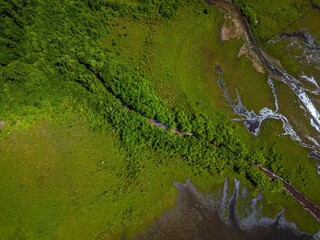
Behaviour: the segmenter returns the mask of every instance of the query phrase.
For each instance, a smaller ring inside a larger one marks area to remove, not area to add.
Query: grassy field
[[[310,64],[311,63],[303,64],[301,63],[299,58],[304,54],[303,49],[299,49],[292,47],[288,47],[290,40],[284,40],[281,42],[274,43],[270,42],[266,43],[263,46],[270,54],[280,61],[282,66],[286,69],[286,71],[298,79],[302,72],[309,76],[313,76],[316,80],[320,78],[320,72],[316,69],[317,65],[316,63]],[[312,35],[315,40],[315,44],[319,43],[320,35],[315,26],[320,22],[320,18],[318,12],[314,10],[307,12],[303,17],[296,20],[291,25],[281,31],[290,33],[295,32],[304,32]],[[278,39],[278,36],[276,36],[272,39],[274,40]],[[303,42],[301,41],[301,42],[303,46]]]
[[[187,110],[191,108],[195,111],[211,115],[216,107],[225,107],[226,103],[216,82],[218,78],[214,71],[214,66],[219,64],[224,71],[224,78],[232,96],[236,96],[233,89],[237,88],[242,97],[244,104],[257,111],[266,106],[273,107],[274,102],[272,93],[267,83],[267,75],[256,72],[249,60],[245,57],[237,58],[238,52],[244,41],[235,39],[222,43],[219,38],[219,29],[223,24],[223,16],[218,10],[212,9],[206,14],[200,11],[195,11],[189,7],[181,8],[174,22],[162,21],[164,22],[117,20],[117,27],[112,31],[113,39],[106,39],[102,42],[112,51],[119,55],[119,57],[127,61],[146,76],[152,83],[158,94],[170,107],[175,107]],[[259,92],[253,89],[262,89]]]
[[[40,77],[31,71],[25,74],[33,80],[14,89],[14,83],[6,83],[9,90],[8,97],[0,105],[0,114],[12,111],[12,115],[1,115],[1,121],[6,120],[8,132],[1,132],[0,151],[0,166],[2,170],[0,178],[0,239],[119,239],[123,232],[130,238],[145,228],[166,210],[174,206],[176,195],[174,181],[184,181],[189,178],[202,191],[209,192],[220,187],[226,175],[231,181],[235,176],[245,184],[251,185],[243,175],[236,174],[232,169],[227,168],[219,175],[199,174],[179,156],[156,152],[151,149],[132,159],[120,139],[110,125],[97,118],[98,113],[93,114],[90,98],[103,102],[106,90],[83,62],[75,67],[72,53],[61,56],[63,68],[70,67],[65,77],[75,79],[57,84],[43,81],[43,86],[36,87]],[[158,19],[158,13],[151,13],[148,18],[135,18],[114,14],[109,36],[101,40],[101,44],[123,61],[128,63],[140,74],[150,81],[157,94],[169,107],[183,110],[189,114],[200,113],[208,116],[216,113],[216,109],[226,109],[228,116],[234,117],[216,81],[218,77],[214,71],[214,66],[219,64],[224,72],[224,79],[231,96],[236,97],[234,89],[238,89],[244,103],[248,108],[257,111],[264,107],[274,108],[274,99],[267,82],[267,75],[256,72],[249,60],[244,57],[238,58],[239,49],[243,44],[242,39],[232,39],[222,43],[219,37],[219,30],[224,22],[222,13],[216,9],[207,7],[200,3],[193,2],[180,7],[174,20]],[[239,137],[249,148],[262,150],[266,157],[272,145],[283,157],[283,164],[292,171],[292,179],[298,188],[316,203],[320,203],[320,195],[314,190],[320,183],[315,170],[315,162],[306,158],[307,151],[287,137],[279,136],[282,132],[279,122],[269,121],[263,125],[261,136],[256,138],[250,135],[241,124],[236,124]],[[297,224],[303,230],[313,232],[320,227],[290,196],[280,193],[266,195],[264,211],[272,217],[284,207],[286,217]],[[89,82],[93,79],[96,89],[87,92],[75,82],[82,82],[77,78],[83,78]],[[128,176],[132,166],[138,166],[140,173],[137,181],[132,185]],[[92,55],[88,62],[99,62],[95,58],[99,50],[88,48],[92,42],[81,45]],[[303,175],[306,179],[293,179]],[[99,124],[107,125],[99,130]],[[40,98],[29,98],[34,95]],[[78,67],[82,74],[78,75]],[[131,1],[135,6],[137,1]]]
[[[13,239],[17,238],[34,239],[52,239],[53,235],[56,239],[118,239],[123,232],[129,237],[141,231],[166,209],[171,209],[175,205],[176,190],[172,182],[177,181],[183,182],[189,178],[201,191],[210,192],[221,187],[225,175],[219,177],[206,175],[200,176],[195,176],[191,166],[187,166],[179,157],[172,159],[160,154],[148,153],[139,158],[139,162],[144,170],[137,185],[129,185],[126,178],[127,156],[116,136],[111,133],[105,132],[96,133],[89,131],[87,125],[80,122],[72,127],[48,122],[40,122],[26,130],[18,130],[14,132],[0,144],[0,164],[2,171],[0,185],[1,194],[0,199],[2,203],[0,209],[1,239]],[[285,207],[285,216],[306,231],[312,232],[318,227],[308,213],[304,212],[290,197],[279,194],[266,195],[263,208],[268,216],[272,217]],[[231,184],[235,176],[242,181],[242,186],[251,184],[242,176],[227,169],[225,173]],[[301,211],[291,211],[295,208],[301,209]]]
[[[166,102],[169,107],[175,107],[188,111],[190,107],[203,110],[208,113],[213,112],[215,99],[212,91],[214,83],[212,79],[213,66],[207,66],[206,71],[203,71],[204,63],[208,64],[206,57],[203,53],[205,43],[213,40],[215,36],[209,33],[215,31],[214,16],[212,13],[205,14],[199,10],[195,11],[189,6],[180,10],[178,15],[174,21],[157,21],[153,20],[147,21],[126,21],[120,20],[119,25],[114,31],[114,36],[122,36],[127,33],[127,37],[115,38],[116,46],[110,46],[109,48],[138,69],[151,81],[160,97]],[[200,103],[199,95],[203,95]]]
[[[285,0],[280,2],[275,0],[259,2],[252,0],[247,1],[239,0],[234,1],[239,5],[243,13],[247,16],[255,34],[259,41],[264,43],[286,29],[300,18],[309,12],[312,11],[310,2],[307,0]]]
[[[117,26],[113,31],[115,45],[106,39],[103,43],[112,51],[144,73],[152,83],[159,96],[166,102],[168,106],[209,115],[215,107],[227,109],[228,104],[224,98],[221,91],[216,83],[217,76],[212,68],[219,63],[224,72],[224,80],[232,97],[236,97],[234,89],[237,89],[241,96],[243,102],[248,109],[252,109],[257,112],[264,107],[275,108],[273,95],[267,83],[267,74],[258,73],[254,68],[249,60],[244,57],[238,58],[239,50],[243,43],[242,39],[232,39],[222,43],[219,37],[219,27],[222,27],[224,21],[221,13],[213,8],[208,14],[190,10],[190,8],[181,8],[174,22],[134,21],[121,19],[117,21]],[[266,157],[272,145],[282,156],[284,165],[293,172],[290,180],[295,183],[294,185],[316,203],[320,203],[320,195],[313,192],[315,187],[319,181],[316,171],[316,162],[306,157],[309,152],[287,136],[280,136],[283,132],[281,122],[271,120],[264,123],[260,137],[252,137],[240,122],[238,130],[241,137],[245,141],[247,146],[264,151]],[[286,208],[285,216],[306,231],[316,231],[319,226],[307,212],[286,194],[271,194],[267,196],[264,203],[269,205],[265,209],[265,213],[269,213],[271,217],[278,213],[282,207]],[[275,83],[279,95],[289,99],[280,100],[285,104],[279,106],[285,115],[291,114],[292,94],[280,83]],[[275,24],[273,29],[268,28],[271,32],[267,37],[271,37],[288,26]],[[294,177],[302,171],[303,178],[299,179]],[[227,110],[230,117],[235,117],[231,110]],[[229,177],[235,174],[228,171]],[[301,213],[304,217],[300,218]]]
[[[26,130],[13,132],[6,140],[1,142],[1,167],[2,171],[1,178],[1,196],[1,227],[1,233],[2,239],[24,238],[29,239],[52,239],[53,235],[60,239],[68,239],[76,234],[83,239],[93,238],[99,227],[104,226],[108,221],[104,215],[110,211],[118,211],[114,208],[106,209],[97,208],[101,203],[100,198],[105,196],[104,192],[106,189],[117,193],[119,181],[118,175],[125,158],[123,153],[117,147],[113,138],[106,134],[100,136],[90,132],[84,127],[77,126],[73,128],[52,123],[42,122]],[[109,169],[104,171],[104,162]],[[87,218],[91,218],[90,225],[88,225]],[[104,203],[108,205],[109,199]],[[96,216],[91,219],[92,214]]]
[[[137,185],[129,185],[126,176],[128,164],[128,157],[125,150],[121,148],[118,137],[111,133],[90,131],[87,125],[82,122],[74,123],[72,127],[50,122],[39,122],[28,129],[15,131],[0,144],[0,164],[2,171],[0,178],[0,226],[0,239],[116,239],[123,231],[129,237],[142,230],[166,209],[173,207],[175,202],[176,190],[173,184],[174,180],[183,182],[190,177],[194,183],[202,189],[208,189],[221,182],[223,178],[204,176],[193,177],[192,167],[188,166],[178,156],[173,159],[163,155],[154,153],[147,153],[138,159],[143,171]]]

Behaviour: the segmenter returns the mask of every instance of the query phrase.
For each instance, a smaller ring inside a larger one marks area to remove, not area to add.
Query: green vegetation
[[[214,64],[220,64],[225,70],[227,79],[238,79],[238,84],[252,82],[251,88],[267,89],[266,76],[255,72],[249,61],[237,58],[238,50],[242,43],[235,39],[222,45],[217,38],[217,26],[222,24],[221,13],[199,1],[160,0],[122,1],[101,0],[97,1],[64,1],[46,2],[39,0],[14,0],[0,3],[0,164],[2,171],[0,182],[0,226],[0,235],[8,239],[13,238],[40,239],[90,239],[119,238],[124,228],[131,237],[152,221],[166,208],[172,207],[175,199],[174,180],[181,181],[191,177],[195,184],[206,190],[221,182],[225,175],[236,175],[249,181],[264,193],[284,199],[279,184],[271,181],[257,169],[257,164],[264,164],[279,173],[286,173],[285,166],[289,158],[270,140],[264,150],[253,146],[252,138],[228,118],[230,114],[216,108],[226,104],[215,82]],[[263,96],[253,91],[243,100],[256,109],[272,103],[272,95],[269,91]],[[148,123],[150,117],[170,126],[168,131]],[[181,136],[172,132],[175,128],[193,133],[193,136]],[[292,172],[291,181],[298,174],[306,174],[306,169],[301,169],[296,173]],[[263,99],[263,103],[253,103],[257,95]],[[312,232],[318,226],[314,223],[308,226]],[[305,194],[312,190],[305,184]],[[239,89],[240,93],[247,91],[244,87]],[[236,67],[239,71],[228,71]],[[236,84],[230,80],[227,84]],[[314,200],[320,201],[317,195]]]
[[[89,95],[83,98],[84,103],[81,109],[94,127],[102,127],[103,121],[107,121],[113,127],[119,131],[121,139],[132,157],[149,147],[168,153],[179,153],[195,167],[199,172],[206,171],[212,173],[221,172],[226,164],[230,164],[237,158],[249,159],[250,154],[238,140],[229,121],[221,115],[217,115],[218,118],[211,118],[196,114],[188,117],[181,113],[171,111],[165,107],[161,100],[156,97],[145,79],[127,65],[117,61],[112,54],[106,53],[95,38],[90,37],[93,30],[79,21],[75,22],[74,18],[86,17],[90,20],[91,15],[87,16],[83,13],[79,13],[79,16],[75,15],[72,22],[69,15],[64,16],[65,24],[64,31],[55,31],[52,27],[48,33],[46,28],[40,28],[38,35],[45,34],[50,44],[46,50],[54,49],[52,54],[47,54],[42,58],[35,58],[28,64],[34,67],[45,63],[47,57],[51,60],[45,67],[44,71],[51,69],[53,73],[50,77],[44,76],[44,81],[39,81],[38,77],[31,72],[33,78],[29,79],[24,74],[21,80],[7,75],[12,65],[21,61],[24,65],[29,55],[18,57],[16,61],[5,64],[4,87],[9,88],[8,94],[4,96],[3,102],[9,102],[13,92],[9,87],[19,82],[25,88],[34,90],[38,85],[48,87],[47,82],[65,87],[72,82],[76,82],[82,85],[70,90],[70,94],[83,96],[87,90]],[[145,123],[148,118],[156,118],[169,125],[174,125],[175,117],[180,122],[176,123],[185,130],[191,127],[197,138],[181,138]],[[76,28],[80,33],[72,39],[64,34],[71,33],[71,27]],[[36,94],[39,104],[33,104],[35,108],[41,108],[43,96]],[[121,105],[125,102],[133,107],[134,112],[130,112]],[[38,52],[28,48],[30,55],[42,55],[44,51]],[[59,19],[51,19],[47,13],[48,22],[54,26]],[[71,3],[70,6],[65,6],[68,11],[75,13],[75,6]],[[24,110],[26,105],[30,105],[24,101],[16,107]],[[60,33],[62,42],[53,42]],[[53,12],[57,11],[54,6],[47,6]],[[41,22],[35,22],[31,27],[38,27]],[[65,98],[57,94],[58,101]],[[90,11],[90,6],[83,3],[82,7],[87,7]],[[91,111],[95,111],[100,118],[95,116]],[[67,25],[69,16],[71,26]],[[23,75],[19,70],[16,75]],[[57,101],[54,96],[50,96],[53,100]],[[105,17],[105,23],[110,22]],[[27,38],[24,44],[29,43]],[[17,112],[10,109],[13,114]],[[42,92],[49,91],[45,88]],[[4,112],[8,112],[8,107]]]
[[[239,136],[241,136],[244,142],[248,143],[253,149],[260,150],[266,160],[265,166],[291,183],[311,200],[316,203],[318,203],[320,198],[320,194],[314,191],[316,187],[315,182],[318,181],[318,176],[316,170],[317,164],[316,160],[307,158],[308,150],[300,147],[299,143],[291,141],[289,136],[280,136],[283,132],[281,121],[271,120],[263,123],[260,136],[256,138],[253,138],[245,134],[246,129],[238,129],[245,132]],[[318,229],[318,224],[307,218],[303,217],[299,218],[299,211],[293,211],[289,209],[298,208],[297,202],[289,196],[282,196],[278,194],[271,193],[266,195],[265,203],[273,204],[274,206],[269,209],[264,209],[264,213],[274,215],[284,206],[286,219],[294,219],[295,224],[301,228],[305,228],[305,231],[314,231],[310,229]],[[305,217],[305,213],[301,213]],[[304,224],[308,222],[307,226]]]
[[[178,156],[170,157],[164,154],[149,152],[142,154],[133,161],[128,158],[126,151],[122,148],[117,136],[109,131],[101,132],[93,132],[88,130],[87,124],[74,119],[73,127],[47,122],[40,122],[26,130],[18,130],[14,132],[0,144],[1,165],[2,173],[0,178],[1,200],[0,213],[1,224],[0,233],[1,239],[13,239],[17,238],[34,239],[51,239],[55,236],[59,239],[117,239],[124,229],[129,235],[140,231],[166,208],[171,208],[175,201],[176,191],[173,185],[173,180],[182,181],[193,175],[191,166],[186,165]],[[192,178],[197,185],[209,186],[214,182],[219,182],[216,176],[204,175],[205,176]],[[140,174],[135,184],[130,184],[133,172],[132,166],[139,164]]]
[[[240,8],[243,13],[248,19],[251,25],[256,37],[262,42],[266,42],[284,30],[296,21],[302,16],[311,10],[311,5],[309,0],[289,0],[281,1],[274,0],[270,1],[240,0],[233,0]]]

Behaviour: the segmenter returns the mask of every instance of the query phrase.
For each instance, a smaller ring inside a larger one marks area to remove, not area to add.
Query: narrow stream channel
[[[271,77],[269,77],[268,82],[269,85],[272,90],[274,96],[275,102],[275,110],[270,109],[266,107],[260,110],[258,115],[252,110],[248,111],[246,107],[242,104],[241,97],[237,91],[237,99],[233,100],[230,96],[227,90],[223,81],[223,72],[219,65],[214,68],[219,73],[219,78],[218,83],[224,93],[226,99],[230,104],[235,114],[237,114],[240,118],[234,119],[237,121],[242,121],[250,133],[256,136],[260,134],[260,127],[262,122],[267,119],[277,119],[282,121],[284,131],[283,135],[290,135],[292,140],[298,141],[303,147],[309,148],[315,151],[315,156],[317,159],[318,155],[316,154],[320,150],[318,144],[315,139],[315,145],[308,144],[304,143],[298,135],[290,124],[287,118],[283,115],[279,113],[278,100],[274,86],[273,81]]]
[[[231,99],[225,86],[222,79],[222,70],[219,66],[214,69],[220,74],[219,84],[223,91],[226,98],[232,106],[234,112],[241,117],[237,119],[243,122],[251,134],[258,135],[260,130],[260,126],[262,121],[269,118],[281,120],[283,123],[284,135],[290,135],[292,139],[299,142],[304,147],[311,149],[313,152],[308,156],[320,159],[320,145],[317,140],[320,132],[320,113],[316,107],[312,98],[308,95],[309,93],[319,95],[320,91],[312,91],[302,86],[299,80],[285,71],[285,70],[273,63],[272,59],[259,45],[255,39],[247,20],[242,14],[240,9],[230,1],[224,0],[207,0],[207,4],[212,4],[226,11],[232,12],[237,15],[245,35],[245,41],[256,55],[264,66],[268,71],[270,75],[268,83],[273,93],[275,100],[275,111],[265,107],[259,111],[259,115],[252,111],[248,111],[246,107],[242,104],[240,95],[238,93],[236,101]],[[309,124],[315,131],[314,135],[309,134],[306,136],[299,136],[290,123],[287,117],[279,113],[278,104],[278,100],[273,83],[273,79],[281,81],[287,85],[295,95],[300,104],[300,107],[305,110],[305,122],[302,124]],[[318,57],[320,54],[320,48],[318,44],[316,44],[314,38],[309,34],[301,32],[297,32],[292,34],[286,33],[280,34],[280,38],[299,38],[303,40],[305,47],[311,51],[315,56],[313,60],[318,61]],[[301,78],[313,83],[314,85],[318,86],[317,79],[311,76],[302,75]]]

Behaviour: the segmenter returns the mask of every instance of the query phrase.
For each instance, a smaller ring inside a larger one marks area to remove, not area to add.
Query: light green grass
[[[250,21],[252,29],[256,36],[260,41],[265,42],[269,40],[276,35],[283,31],[296,21],[301,17],[311,11],[311,3],[307,0],[287,0],[279,1],[275,0],[267,1],[261,1],[249,0],[245,1],[241,0],[236,0],[236,1]]]
[[[166,102],[169,107],[177,107],[188,111],[189,107],[198,108],[205,112],[212,112],[215,100],[212,93],[213,85],[212,79],[213,65],[208,71],[211,75],[202,70],[205,61],[203,51],[204,43],[213,40],[214,35],[210,34],[215,26],[213,14],[205,14],[198,10],[194,11],[191,7],[180,9],[175,21],[150,21],[120,22],[118,29],[112,34],[115,35],[117,45],[109,48],[127,61],[145,74],[148,79],[152,82],[159,96]],[[116,37],[124,35],[127,31],[127,37]],[[124,33],[119,34],[119,30]]]
[[[244,132],[241,135],[242,139],[251,147],[255,149],[261,149],[266,157],[268,154],[268,150],[273,144],[276,151],[283,156],[283,165],[292,173],[289,178],[286,179],[296,188],[307,196],[310,200],[319,205],[320,201],[320,194],[315,190],[320,181],[316,171],[317,161],[313,159],[308,158],[307,155],[310,151],[300,146],[298,142],[292,141],[289,136],[280,136],[283,132],[282,123],[276,120],[267,120],[262,124],[260,136],[256,137],[250,136]],[[269,204],[263,208],[263,212],[269,216],[273,216],[283,209],[285,210],[284,213],[287,220],[294,222],[301,230],[308,232],[316,232],[320,226],[312,216],[307,212],[303,208],[299,203],[288,194],[275,193],[265,194],[264,204]],[[303,172],[299,173],[297,172],[302,168]],[[241,131],[246,131],[246,129],[240,128]]]
[[[141,231],[166,209],[173,207],[177,193],[172,181],[184,181],[189,177],[202,191],[209,191],[220,187],[224,176],[195,176],[191,166],[187,166],[178,156],[168,156],[150,151],[135,159],[130,159],[121,146],[118,136],[111,133],[89,131],[90,126],[74,120],[71,124],[60,125],[56,123],[39,122],[35,119],[30,129],[16,130],[0,142],[0,166],[2,170],[0,178],[0,236],[4,239],[24,238],[29,239],[119,239],[123,231],[130,237]],[[232,96],[235,96],[233,89],[237,88],[249,109],[258,110],[266,106],[273,107],[274,102],[272,93],[267,84],[267,76],[255,72],[249,61],[244,58],[237,59],[237,55],[242,42],[235,39],[221,44],[218,38],[218,28],[222,23],[221,13],[213,9],[207,14],[203,14],[203,5],[188,5],[181,8],[173,21],[157,20],[153,15],[147,20],[130,20],[118,16],[110,36],[102,41],[103,45],[150,80],[159,96],[171,107],[209,115],[215,112],[217,107],[226,107],[227,103],[216,83],[217,77],[213,69],[214,65],[220,64],[224,72],[224,78]],[[291,168],[304,164],[309,171],[314,171],[314,163],[305,158],[306,151],[294,143],[289,149],[284,147],[292,142],[287,138],[278,138],[279,125],[274,124],[258,138],[251,137],[242,126],[237,130],[246,143],[253,148],[272,144],[278,140],[277,150],[284,155],[284,163]],[[318,227],[307,213],[296,205],[291,198],[288,205],[288,218],[303,228],[312,231]],[[140,166],[141,172],[136,185],[129,184],[127,169],[129,160]],[[312,200],[319,202],[319,195],[313,195],[318,180],[312,181],[316,176],[314,172],[310,176],[310,181],[314,184],[301,189],[308,197],[312,195]],[[286,204],[288,198],[281,195],[266,196],[271,205],[280,202],[274,213]],[[231,179],[235,176],[246,183],[245,177],[227,169],[224,173]],[[72,101],[67,99],[61,105],[72,106]],[[291,162],[297,156],[302,156],[297,162]],[[230,116],[234,116],[230,110]]]
[[[300,59],[296,57],[304,54],[303,49],[299,49],[292,47],[287,49],[287,45],[291,42],[288,40],[284,40],[280,43],[275,43],[269,42],[264,44],[263,47],[274,57],[279,60],[284,69],[289,73],[298,79],[302,72],[308,76],[312,76],[316,79],[320,79],[320,74],[318,70],[316,64],[301,64]],[[298,32],[302,31],[312,35],[315,40],[315,45],[320,39],[320,35],[315,23],[320,23],[320,17],[318,13],[314,10],[310,11],[301,18],[297,20],[291,25],[284,29],[283,28],[283,32]],[[278,39],[278,36],[275,36],[274,39]],[[301,44],[304,44],[302,40],[300,40]]]
[[[94,134],[81,127],[77,127],[73,129],[55,124],[40,123],[27,130],[14,132],[7,140],[1,142],[0,149],[0,162],[2,171],[1,178],[1,228],[3,239],[17,238],[19,234],[28,239],[52,239],[55,235],[61,239],[71,239],[59,233],[65,226],[72,225],[66,228],[76,235],[75,227],[83,239],[91,239],[98,229],[107,223],[100,213],[106,210],[93,208],[99,201],[100,196],[106,189],[116,191],[117,177],[125,156],[116,147],[112,137]],[[91,227],[87,226],[88,222],[82,223],[81,218],[76,221],[78,215],[89,217],[95,210],[98,215],[91,219]],[[110,169],[103,169],[101,165],[104,160]]]
[[[216,106],[223,107],[226,103],[216,82],[217,77],[214,71],[214,66],[220,64],[224,72],[224,77],[228,86],[232,89],[231,94],[235,96],[233,89],[237,88],[242,96],[244,102],[248,107],[257,111],[266,106],[272,107],[273,101],[272,93],[267,84],[267,76],[256,72],[249,60],[244,57],[238,58],[239,50],[243,42],[235,39],[222,43],[219,39],[219,29],[223,25],[222,14],[212,8],[208,15],[186,6],[180,10],[175,20],[170,22],[166,21],[157,22],[153,21],[137,21],[119,20],[118,25],[112,33],[112,37],[102,41],[109,49],[134,66],[138,70],[144,73],[153,84],[159,96],[165,101],[169,107],[177,107],[185,110],[192,109],[197,112],[212,114]],[[112,41],[116,43],[114,47]],[[260,101],[255,101],[258,97]]]
[[[223,178],[208,176],[193,176],[192,167],[188,166],[177,157],[172,158],[153,153],[146,154],[137,160],[143,169],[137,185],[130,185],[126,176],[128,158],[116,137],[110,133],[95,133],[89,130],[87,124],[76,122],[72,127],[46,122],[40,122],[26,130],[17,130],[0,143],[0,164],[1,168],[0,185],[0,235],[0,239],[15,239],[19,238],[34,239],[95,239],[99,236],[105,239],[116,239],[124,231],[129,237],[142,230],[166,209],[173,207],[176,200],[176,190],[173,184],[174,180],[183,182],[190,177],[194,183],[206,189],[222,181]]]
[[[264,107],[275,108],[273,94],[267,83],[268,74],[258,73],[253,67],[251,62],[244,57],[238,58],[239,49],[243,45],[243,40],[233,39],[220,43],[218,28],[223,26],[222,14],[212,8],[210,14],[204,14],[198,11],[193,11],[189,7],[181,8],[174,22],[152,20],[146,21],[130,21],[122,18],[117,21],[118,26],[111,33],[116,44],[113,47],[111,38],[102,41],[110,50],[135,67],[137,71],[142,72],[153,85],[158,95],[166,102],[169,107],[175,107],[188,111],[202,113],[207,115],[212,114],[216,108],[226,108],[229,104],[224,98],[223,94],[216,81],[218,77],[213,69],[215,65],[220,65],[224,72],[224,80],[231,96],[236,98],[235,89],[238,89],[244,104],[249,110],[253,109],[256,113]],[[283,155],[284,166],[297,170],[302,165],[310,174],[307,187],[299,179],[295,180],[296,187],[318,204],[320,199],[318,194],[314,194],[315,185],[318,180],[316,173],[315,161],[307,159],[308,150],[304,149],[287,136],[278,136],[283,132],[280,122],[268,121],[263,125],[262,134],[258,137],[251,136],[240,122],[237,130],[247,146],[253,149],[259,149],[264,146],[265,153],[276,142],[276,150]],[[282,208],[286,208],[285,215],[289,220],[297,223],[303,230],[314,232],[319,226],[311,216],[291,198],[283,194],[277,193],[266,196],[265,204],[269,204],[264,208],[266,213],[270,207],[269,217],[274,217]],[[288,99],[280,106],[284,114],[291,110],[285,106],[290,106],[292,100],[285,89],[278,93]],[[225,173],[231,177],[236,175],[245,182],[244,178],[229,170]],[[230,117],[235,117],[231,110],[227,112]],[[298,218],[299,214],[303,215],[303,218]]]

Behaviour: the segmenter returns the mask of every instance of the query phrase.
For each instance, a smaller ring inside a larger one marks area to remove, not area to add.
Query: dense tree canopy
[[[46,2],[39,0],[14,0],[0,3],[0,55],[1,71],[0,76],[1,100],[0,113],[8,118],[15,124],[23,116],[31,121],[39,113],[48,112],[48,109],[57,109],[70,108],[69,103],[73,103],[71,111],[84,114],[94,129],[104,128],[104,121],[111,125],[118,133],[131,158],[128,164],[128,176],[135,179],[139,173],[138,161],[134,160],[141,152],[151,148],[167,154],[179,154],[192,165],[198,174],[207,171],[212,174],[221,173],[227,165],[233,166],[239,172],[247,171],[247,176],[261,188],[269,189],[261,175],[254,171],[248,170],[256,163],[265,161],[260,153],[252,153],[239,141],[233,125],[222,112],[217,112],[215,116],[206,116],[196,113],[191,114],[168,108],[164,102],[157,96],[146,78],[127,64],[120,61],[101,44],[101,38],[107,36],[113,24],[112,19],[119,14],[130,17],[139,18],[151,11],[157,11],[160,19],[173,18],[181,1],[175,0],[150,1],[144,0],[137,3],[121,3],[117,1],[102,0],[88,1],[62,1]],[[168,131],[147,123],[148,118],[155,119],[170,127]],[[170,130],[176,127],[182,131],[192,133],[194,136],[178,136]],[[271,159],[269,163],[271,168],[279,168],[277,161]]]

